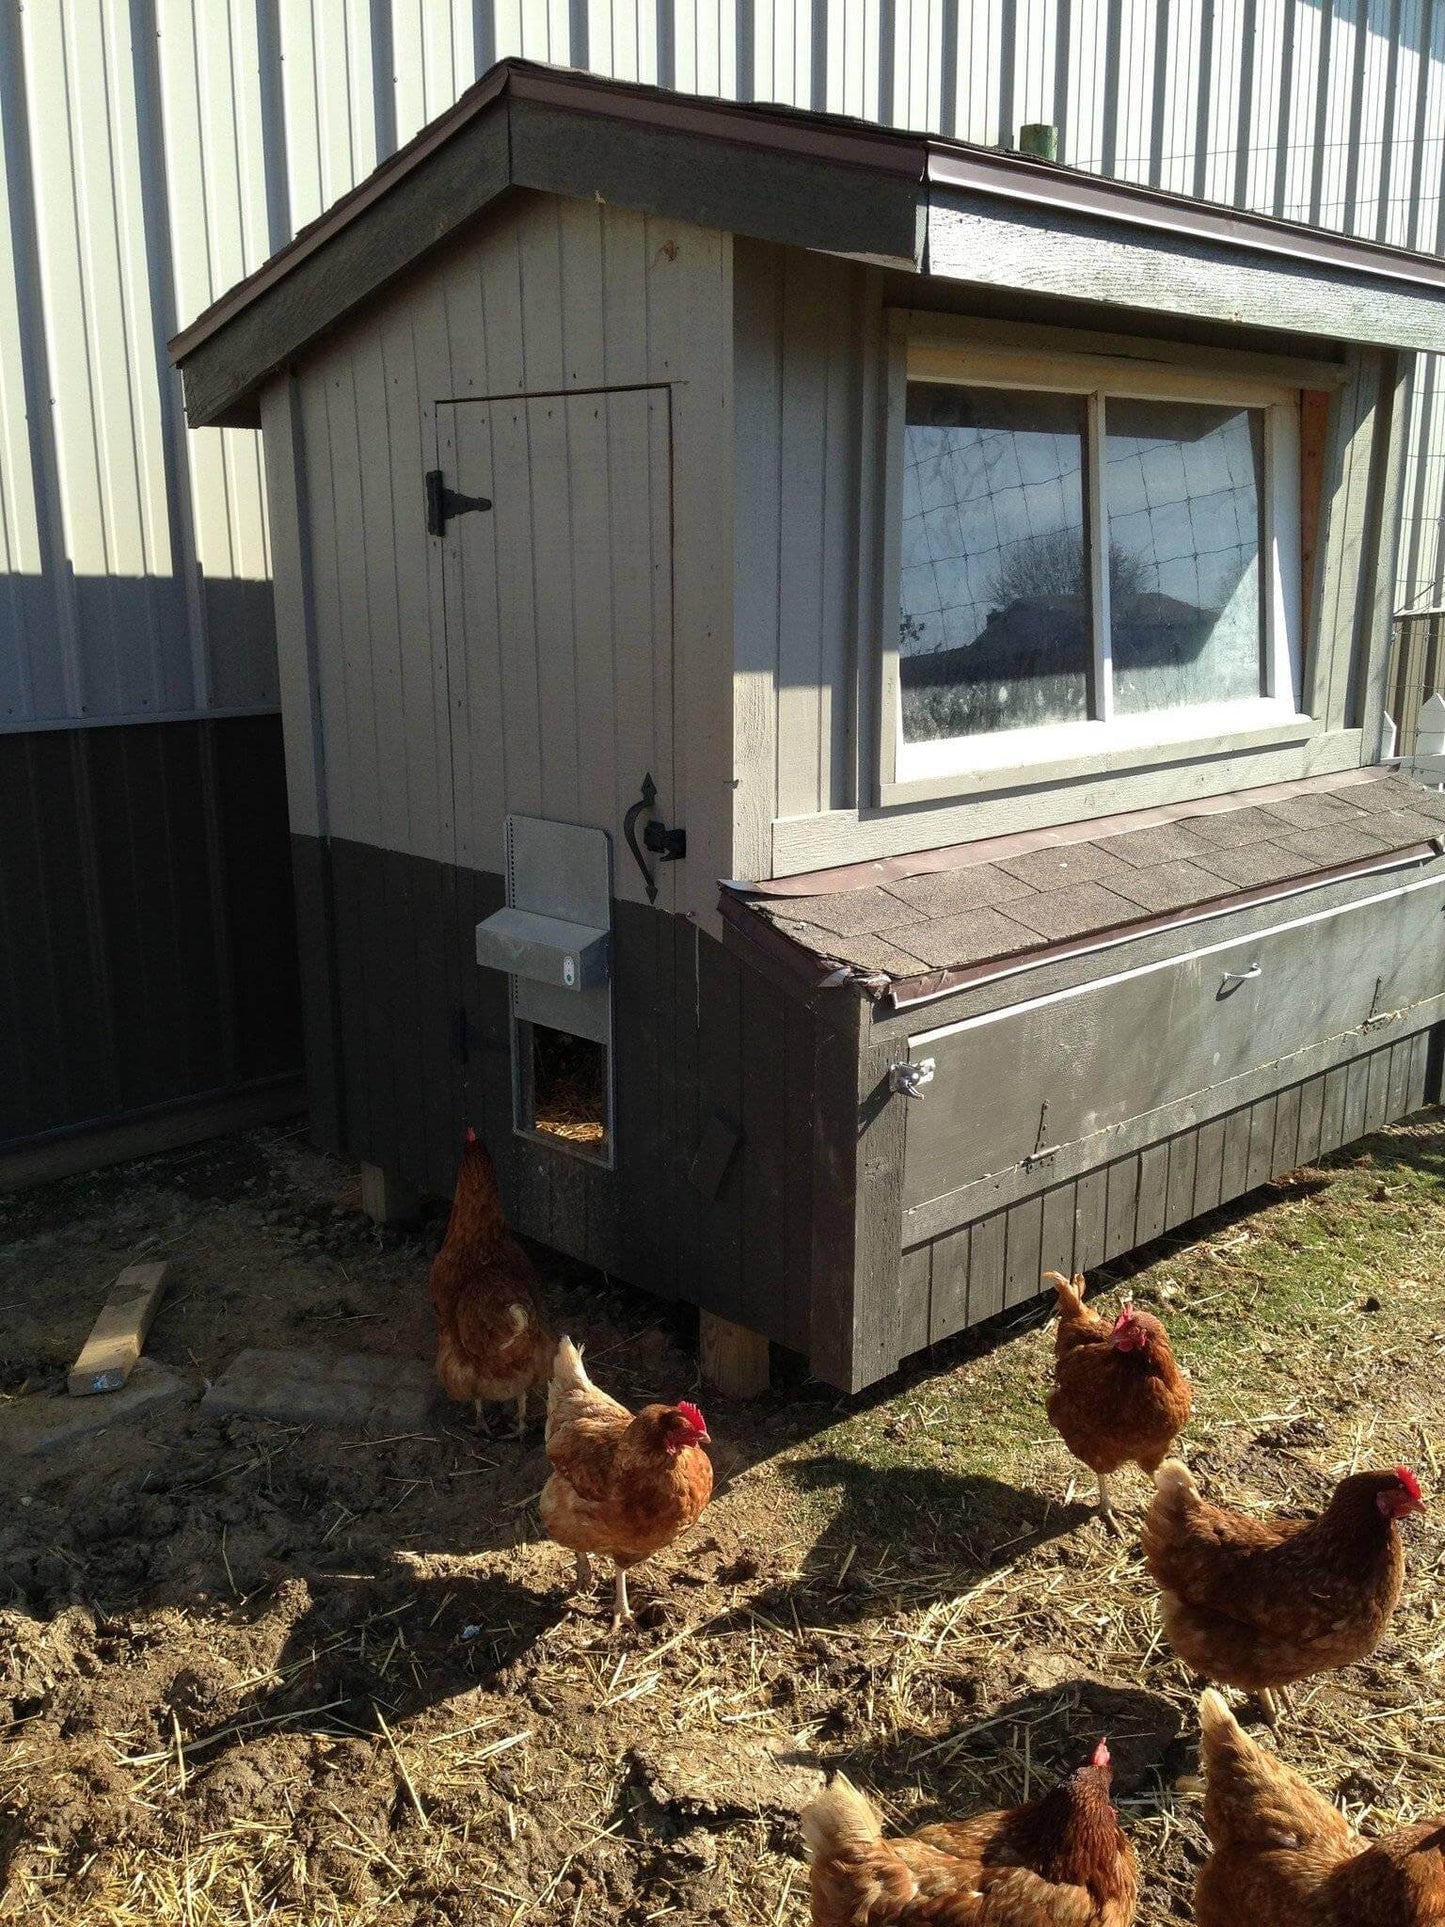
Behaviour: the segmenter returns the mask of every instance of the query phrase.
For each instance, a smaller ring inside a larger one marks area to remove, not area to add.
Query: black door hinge
[[[478,496],[469,496],[451,489],[445,485],[443,471],[438,469],[425,473],[426,522],[428,534],[439,537],[445,535],[447,522],[455,516],[474,511],[490,511],[493,505],[490,499]]]

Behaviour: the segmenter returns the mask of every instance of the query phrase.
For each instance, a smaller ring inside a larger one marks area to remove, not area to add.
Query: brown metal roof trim
[[[169,341],[170,360],[178,363],[253,300],[342,230],[478,115],[504,97],[530,100],[643,124],[710,136],[740,148],[769,149],[902,176],[923,183],[929,146],[924,138],[863,121],[786,107],[732,102],[615,80],[511,57],[497,63],[450,107],[298,233],[260,267],[229,290]]]
[[[784,899],[845,892],[924,875],[941,874],[1042,849],[1096,841],[1112,835],[1265,804],[1299,795],[1335,792],[1357,784],[1379,781],[1395,774],[1390,766],[1371,766],[1335,774],[1299,779],[1216,796],[1067,823],[1038,830],[1013,833],[856,864],[752,882],[735,882],[726,886],[747,896]]]
[[[1445,289],[1445,261],[1386,243],[1348,236],[1096,174],[1055,163],[1033,162],[1020,167],[1021,156],[934,140],[929,143],[928,180],[933,184],[1064,208],[1076,214],[1118,220],[1208,242],[1269,253],[1327,268]]]
[[[1430,255],[1230,209],[1020,155],[881,127],[877,124],[804,109],[693,96],[509,58],[494,66],[447,110],[259,268],[231,289],[170,341],[171,359],[181,363],[392,190],[472,121],[508,98],[602,116],[635,125],[713,139],[726,146],[793,156],[917,182],[920,207],[926,205],[930,186],[978,192],[1169,231],[1206,241],[1313,263],[1339,271],[1445,290],[1445,263]],[[338,313],[346,306],[338,290]]]

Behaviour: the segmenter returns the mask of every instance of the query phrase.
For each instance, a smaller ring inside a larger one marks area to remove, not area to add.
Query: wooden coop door
[[[488,511],[457,503],[445,520],[443,541],[448,671],[458,864],[475,870],[502,871],[504,819],[509,811],[603,829],[613,838],[614,895],[629,902],[647,903],[645,880],[623,837],[623,820],[649,774],[656,785],[658,821],[677,823],[673,760],[673,664],[669,397],[665,387],[441,403],[437,409],[437,460],[447,491],[492,502]],[[644,852],[657,889],[656,908],[674,908],[674,866]]]

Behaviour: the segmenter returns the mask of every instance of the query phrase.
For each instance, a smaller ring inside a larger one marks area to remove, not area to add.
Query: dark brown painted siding
[[[502,879],[347,842],[294,838],[313,1129],[325,1146],[392,1167],[429,1193],[449,1194],[464,1124],[476,1126],[494,1152],[511,1222],[521,1232],[664,1297],[676,1296],[749,1325],[799,1350],[808,1348],[813,1017],[686,920],[620,901],[615,904],[616,1169],[513,1135],[506,979],[474,964],[474,925],[502,903]],[[701,1136],[715,1115],[743,1137],[714,1197],[702,1197],[688,1178]]]
[[[1087,1271],[1364,1135],[1440,1099],[1439,1027],[1363,1052],[1351,1061],[1081,1176],[904,1252],[900,1278],[904,1355],[1038,1295],[1042,1270]]]
[[[52,1132],[111,1123],[152,1107],[236,1091],[298,1071],[301,1052],[293,903],[279,717],[264,717],[0,735],[0,1149]]]

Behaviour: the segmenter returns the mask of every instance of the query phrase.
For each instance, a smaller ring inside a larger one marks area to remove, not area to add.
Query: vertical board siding
[[[735,619],[740,673],[735,698],[735,765],[743,785],[735,801],[734,874],[766,874],[770,856],[767,838],[773,816],[813,815],[851,802],[848,731],[835,727],[835,716],[848,716],[858,559],[858,442],[863,401],[861,360],[866,296],[865,271],[851,264],[741,240],[732,251],[736,311],[734,381],[738,428],[734,439],[736,508],[741,530],[735,553]],[[772,778],[766,794],[750,776],[761,769]]]
[[[498,874],[507,811],[597,822],[616,838],[615,895],[640,900],[643,885],[619,839],[621,819],[651,769],[667,819],[686,824],[699,912],[714,909],[703,879],[726,873],[727,802],[712,779],[731,720],[727,377],[731,355],[731,254],[723,235],[626,211],[531,194],[312,359],[297,378],[309,516],[309,564],[329,832],[355,842]],[[493,499],[493,511],[456,520],[443,543],[426,536],[420,479],[436,463],[464,490]],[[665,867],[658,878],[663,907],[679,879]],[[282,593],[298,606],[291,556]]]
[[[905,1355],[1040,1295],[1043,1271],[1090,1271],[1357,1139],[1418,1111],[1431,1101],[1428,1058],[1433,1033],[1428,1029],[1380,1046],[1343,1065],[1172,1137],[901,1253],[898,1287]]]

